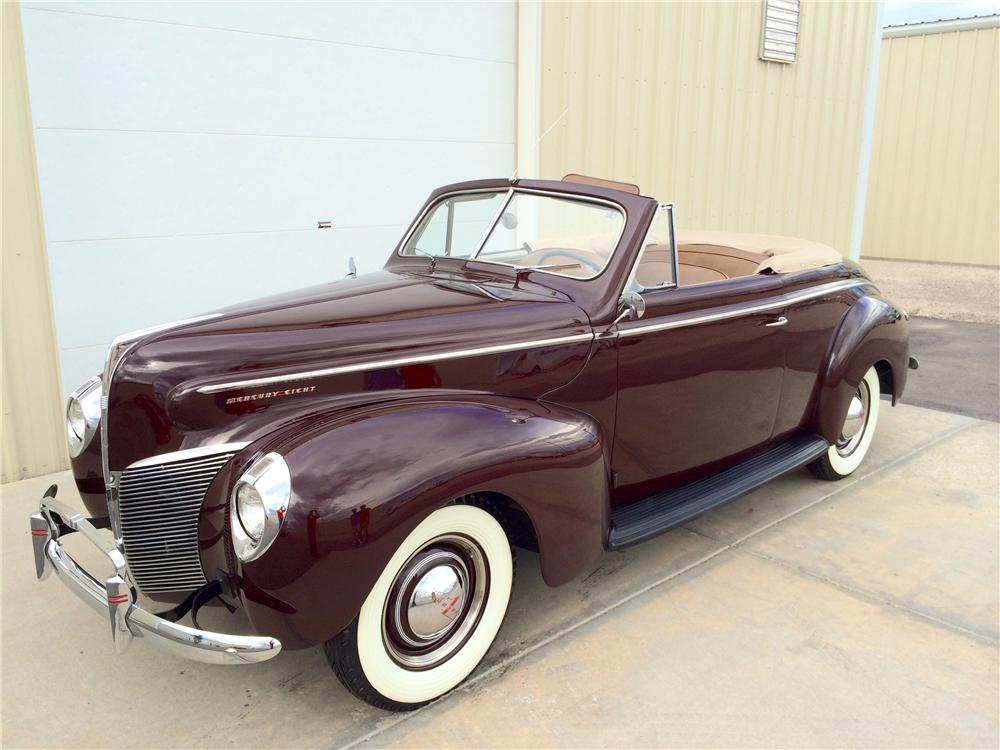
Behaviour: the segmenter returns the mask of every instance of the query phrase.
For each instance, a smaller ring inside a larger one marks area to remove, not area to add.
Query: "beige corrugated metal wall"
[[[546,3],[542,13],[541,134],[568,109],[562,120],[541,140],[540,175],[549,179],[574,171],[636,183],[648,194],[676,203],[678,226],[789,234],[824,241],[848,253],[861,140],[867,67],[877,14],[876,4],[836,2],[802,4],[797,61],[790,65],[759,60],[763,2],[738,3]]]
[[[66,468],[68,464],[65,447],[57,355],[32,126],[25,71],[19,3],[2,2],[2,75],[3,97],[2,130],[2,370],[0,442],[2,446],[1,482],[6,482]]]
[[[998,52],[1000,31],[996,28],[957,30],[945,24],[928,25],[929,33],[890,37],[882,42],[879,89],[863,246],[864,256],[996,265],[1000,262],[998,211],[1000,204],[1000,120],[998,116]]]

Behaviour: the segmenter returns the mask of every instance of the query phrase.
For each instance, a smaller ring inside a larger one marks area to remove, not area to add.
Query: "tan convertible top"
[[[756,270],[757,273],[768,271],[782,273],[836,264],[842,262],[842,257],[836,250],[822,243],[786,236],[704,230],[678,230],[677,237],[678,246],[687,245],[707,245],[732,248],[765,256]]]

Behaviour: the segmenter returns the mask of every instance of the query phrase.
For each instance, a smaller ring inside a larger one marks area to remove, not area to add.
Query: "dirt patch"
[[[861,263],[888,298],[902,307],[912,316],[980,323],[1000,324],[1000,269],[989,267],[862,258]]]

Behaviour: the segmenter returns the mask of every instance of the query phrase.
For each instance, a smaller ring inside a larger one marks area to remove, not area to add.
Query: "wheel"
[[[455,688],[475,669],[495,639],[509,607],[514,571],[514,553],[504,529],[490,512],[474,505],[455,504],[432,513],[402,543],[381,574],[353,623],[323,646],[328,660],[341,683],[354,695],[371,704],[389,711],[413,710]]]
[[[830,446],[827,452],[808,466],[817,477],[831,481],[839,480],[852,474],[862,462],[870,446],[877,425],[880,401],[880,391],[879,378],[876,370],[873,366],[867,372],[851,400],[840,436],[836,443]]]

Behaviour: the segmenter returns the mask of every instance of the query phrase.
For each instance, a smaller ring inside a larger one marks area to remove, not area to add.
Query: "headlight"
[[[233,490],[230,506],[230,527],[235,551],[242,561],[246,562],[257,558],[265,552],[277,536],[285,517],[291,493],[291,482],[289,470],[283,458],[278,453],[269,453],[253,464],[238,480]]]
[[[266,512],[263,500],[255,488],[248,484],[242,484],[238,486],[236,498],[238,519],[243,529],[253,542],[260,542],[266,523]]]
[[[80,455],[90,442],[100,423],[102,390],[100,377],[93,377],[81,385],[70,395],[67,405],[66,418],[67,440],[70,456],[74,458]]]

